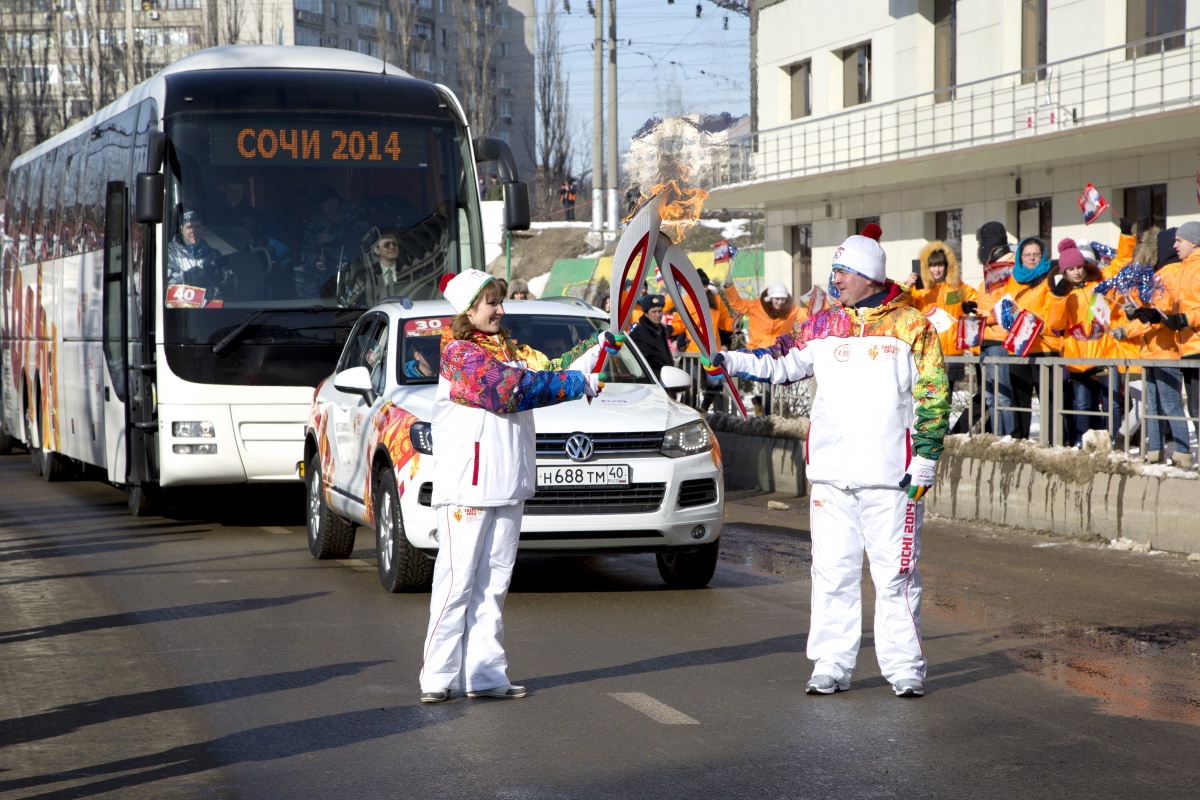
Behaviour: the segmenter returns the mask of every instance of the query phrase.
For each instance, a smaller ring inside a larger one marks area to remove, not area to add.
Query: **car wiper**
[[[264,314],[269,312],[273,314],[282,312],[301,311],[310,314],[314,314],[324,311],[329,311],[329,306],[296,306],[287,308],[257,308],[246,315],[246,319],[242,320],[240,325],[227,333],[221,340],[212,346],[212,355],[220,355],[244,333],[255,321]]]

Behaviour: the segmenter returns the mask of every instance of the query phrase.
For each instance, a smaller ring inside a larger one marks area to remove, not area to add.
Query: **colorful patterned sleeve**
[[[559,357],[551,360],[549,369],[564,369],[582,356],[589,349],[597,344],[599,340],[600,331],[596,331],[586,339],[582,341]]]
[[[533,370],[507,366],[491,357],[484,349],[470,342],[455,340],[448,343],[443,350],[439,373],[450,383],[450,398],[454,403],[499,413],[515,413],[576,399],[583,396],[585,379],[582,373],[575,371],[551,371]]]
[[[804,351],[807,331],[800,325],[793,333],[781,335],[771,347],[728,352],[725,356],[727,372],[745,379],[787,385],[811,376],[812,372],[811,354]]]
[[[917,455],[936,460],[943,450],[943,441],[949,426],[950,407],[949,396],[949,386],[939,339],[935,329],[921,316],[922,326],[918,330],[912,344],[912,353],[915,364],[913,387],[916,414],[912,450]]]

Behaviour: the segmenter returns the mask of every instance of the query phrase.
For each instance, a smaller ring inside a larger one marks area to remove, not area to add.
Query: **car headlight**
[[[419,453],[428,454],[432,454],[432,438],[431,423],[423,421],[419,421],[412,424],[409,429],[410,437],[413,446]]]
[[[176,421],[172,423],[172,435],[177,438],[215,438],[215,427],[211,421]]]
[[[665,456],[675,458],[698,454],[711,450],[713,446],[711,430],[703,420],[697,420],[666,431],[660,452]]]

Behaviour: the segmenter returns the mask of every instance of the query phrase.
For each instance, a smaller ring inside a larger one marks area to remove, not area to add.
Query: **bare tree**
[[[572,158],[572,146],[568,131],[568,102],[569,82],[562,67],[562,53],[555,0],[541,0],[535,4],[535,15],[538,21],[535,30],[535,57],[536,160],[537,172],[535,192],[536,204],[539,210],[552,208],[561,182],[567,175],[567,170]]]
[[[416,30],[419,16],[417,4],[414,0],[384,0],[384,14],[379,22],[380,59],[410,72],[415,72],[420,61],[419,54],[431,52],[432,43],[427,38],[423,39],[418,36]],[[389,21],[392,29],[388,29]]]
[[[458,23],[457,40],[459,98],[463,104],[474,136],[490,135],[496,123],[496,74],[492,59],[498,36],[497,18],[492,0],[453,0]]]

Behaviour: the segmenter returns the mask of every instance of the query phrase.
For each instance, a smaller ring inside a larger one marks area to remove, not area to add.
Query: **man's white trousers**
[[[503,623],[501,614],[516,558],[523,504],[482,508],[446,506],[437,509],[439,551],[435,563],[431,596],[431,616],[425,644],[421,691],[478,691],[508,684],[506,656],[503,647]]]
[[[844,685],[850,682],[861,641],[862,620],[861,583],[863,552],[867,554],[876,594],[874,637],[876,653],[882,675],[891,683],[907,678],[925,679],[926,669],[920,634],[921,580],[916,566],[920,555],[923,503],[910,500],[905,491],[897,489],[841,489],[829,484],[813,484],[811,494],[812,572],[812,614],[806,654],[815,662],[813,675],[828,675]]]

